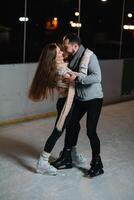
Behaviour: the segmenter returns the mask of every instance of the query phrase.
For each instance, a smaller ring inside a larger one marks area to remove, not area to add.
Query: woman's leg
[[[62,131],[58,131],[56,127],[54,126],[54,128],[52,132],[52,133],[47,140],[45,145],[44,147],[44,151],[49,152],[47,153],[51,153],[51,152],[57,141],[63,132],[64,130],[64,126]],[[57,107],[57,118],[55,124],[56,126],[56,124],[58,120],[63,107],[66,100],[66,98],[59,98],[57,102],[56,109]]]
[[[37,163],[37,173],[45,174],[56,175],[57,173],[57,169],[54,167],[50,165],[49,161],[50,153],[52,150],[57,140],[60,136],[63,133],[58,131],[57,130],[55,127],[52,133],[49,138],[48,138],[44,148],[44,150],[45,151],[41,152],[40,157]],[[56,107],[57,107],[57,113],[58,111],[57,118],[55,123],[55,125],[60,115],[62,109],[64,105],[65,99],[66,98],[61,98],[59,99],[58,99]]]

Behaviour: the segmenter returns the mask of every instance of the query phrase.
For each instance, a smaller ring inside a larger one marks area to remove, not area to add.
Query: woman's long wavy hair
[[[32,82],[28,95],[29,99],[30,99],[33,101],[41,101],[48,98],[49,96],[53,97],[54,91],[54,89],[56,85],[56,65],[55,61],[56,55],[56,51],[57,45],[54,43],[49,43],[51,44],[47,44],[42,51],[41,56],[40,55],[38,66]]]

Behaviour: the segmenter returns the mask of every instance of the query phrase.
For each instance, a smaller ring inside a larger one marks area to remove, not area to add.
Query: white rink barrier
[[[33,78],[37,65],[37,63],[29,63],[25,64],[16,64],[0,65],[0,126],[7,123],[20,121],[48,116],[55,114],[56,110],[56,105],[57,93],[55,96],[54,100],[49,100],[41,102],[33,102],[29,100],[27,96],[29,87]],[[100,60],[100,64],[102,73],[102,83],[104,95],[104,104],[113,103],[127,98],[125,97],[133,98],[133,91],[126,94],[122,94],[122,83],[124,75],[123,74],[124,64],[124,60]]]

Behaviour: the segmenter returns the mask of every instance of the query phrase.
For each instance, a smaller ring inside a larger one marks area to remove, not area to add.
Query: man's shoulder
[[[90,56],[91,59],[96,59],[97,58],[98,60],[97,55],[93,52],[95,51],[93,51],[88,48],[86,48],[85,51],[86,55]]]
[[[95,54],[94,53],[94,52],[87,48],[86,48],[84,52],[82,57],[82,61],[88,61],[88,65],[89,63],[90,65],[91,59],[93,59]]]
[[[90,55],[94,54],[94,52],[87,48],[86,47],[84,54],[84,55],[88,56],[92,56]]]

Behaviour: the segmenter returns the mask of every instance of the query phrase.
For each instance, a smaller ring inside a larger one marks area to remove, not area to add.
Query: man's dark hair
[[[79,45],[81,44],[81,40],[79,36],[75,33],[70,33],[66,35],[65,35],[63,39],[65,40],[66,39],[70,40],[69,41],[69,43],[75,43]]]

